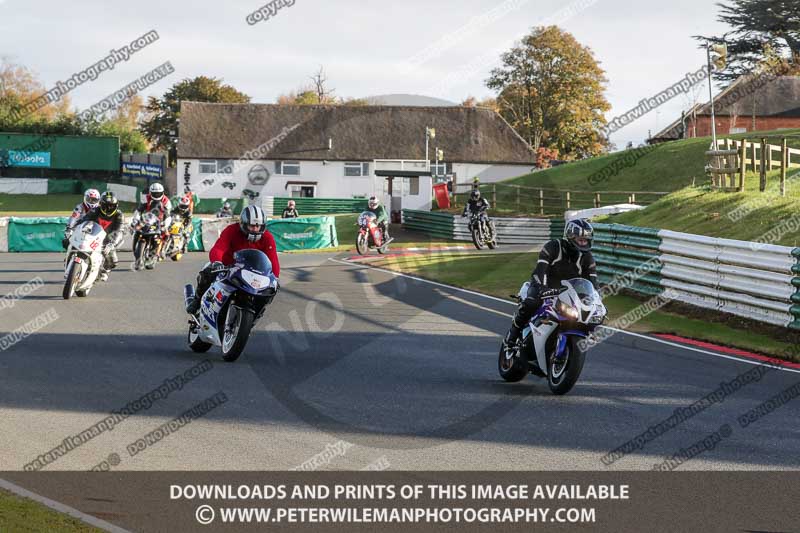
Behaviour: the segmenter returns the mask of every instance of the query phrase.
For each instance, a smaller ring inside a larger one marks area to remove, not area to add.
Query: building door
[[[300,196],[302,197],[309,198],[313,198],[314,196],[314,191],[315,187],[311,186],[302,186],[300,192]]]

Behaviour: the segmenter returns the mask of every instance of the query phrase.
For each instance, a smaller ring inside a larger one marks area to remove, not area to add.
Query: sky
[[[606,96],[613,109],[605,115],[610,120],[677,82],[704,65],[706,55],[692,35],[719,35],[730,29],[716,20],[719,10],[714,0],[638,0],[403,0],[274,0],[267,19],[250,25],[246,18],[267,4],[263,2],[195,0],[116,2],[102,1],[0,0],[0,56],[33,69],[48,88],[103,59],[113,49],[118,49],[153,29],[159,34],[159,40],[69,92],[74,105],[83,110],[168,60],[176,72],[142,91],[143,96],[160,96],[176,81],[201,75],[221,78],[259,103],[274,103],[277,96],[306,85],[321,66],[337,96],[356,97],[398,93],[423,94],[460,102],[470,95],[480,99],[494,94],[483,84],[492,68],[500,65],[500,54],[540,23],[555,23],[591,50],[608,77]],[[694,97],[681,95],[614,133],[610,139],[621,149],[630,141],[637,145],[678,118]],[[707,83],[694,89],[702,102],[708,101]]]

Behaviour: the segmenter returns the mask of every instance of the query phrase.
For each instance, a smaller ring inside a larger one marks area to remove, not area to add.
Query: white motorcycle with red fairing
[[[62,295],[64,299],[69,299],[74,295],[81,297],[87,296],[98,277],[101,268],[104,262],[103,251],[103,243],[106,236],[105,230],[97,222],[87,221],[77,226],[69,236],[69,245],[66,252],[65,265],[65,282]]]

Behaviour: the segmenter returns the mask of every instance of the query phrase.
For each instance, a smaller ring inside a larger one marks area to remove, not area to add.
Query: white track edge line
[[[0,487],[19,496],[38,502],[51,509],[70,516],[79,520],[89,525],[114,533],[132,533],[120,527],[61,503],[32,492],[6,480],[0,478]]]
[[[642,334],[605,326],[601,327],[620,333],[645,339],[650,341],[721,358],[754,365],[759,366],[775,366],[766,362],[729,355],[680,344]],[[366,264],[344,261],[334,258],[330,258],[327,260],[350,266],[356,266],[367,269],[372,269],[391,274],[442,287],[489,299],[510,305],[517,305],[512,302],[489,295],[429,280],[383,268],[372,266]],[[779,367],[778,370],[795,373],[800,373],[800,369],[796,369],[783,367]]]

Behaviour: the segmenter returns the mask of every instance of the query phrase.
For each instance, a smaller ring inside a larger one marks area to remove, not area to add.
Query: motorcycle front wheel
[[[570,336],[567,341],[564,356],[557,358],[550,356],[548,372],[548,384],[552,393],[556,395],[563,395],[569,392],[574,386],[580,376],[585,360],[586,351],[580,348],[579,337]]]
[[[144,267],[146,248],[146,242],[144,239],[140,238],[136,245],[134,252],[134,270],[140,270]]]
[[[366,233],[359,233],[356,238],[356,249],[359,255],[366,255],[368,252],[368,238]]]
[[[79,264],[73,261],[70,266],[62,293],[63,298],[66,300],[70,299],[73,294],[75,294],[75,289],[79,284],[79,278],[81,269]]]
[[[232,362],[238,359],[245,347],[255,318],[252,310],[240,308],[234,305],[230,305],[226,314],[222,335],[222,347],[223,359],[227,362]]]
[[[477,226],[472,228],[472,240],[475,246],[478,250],[482,250],[484,247],[483,239],[482,239],[479,228]]]

